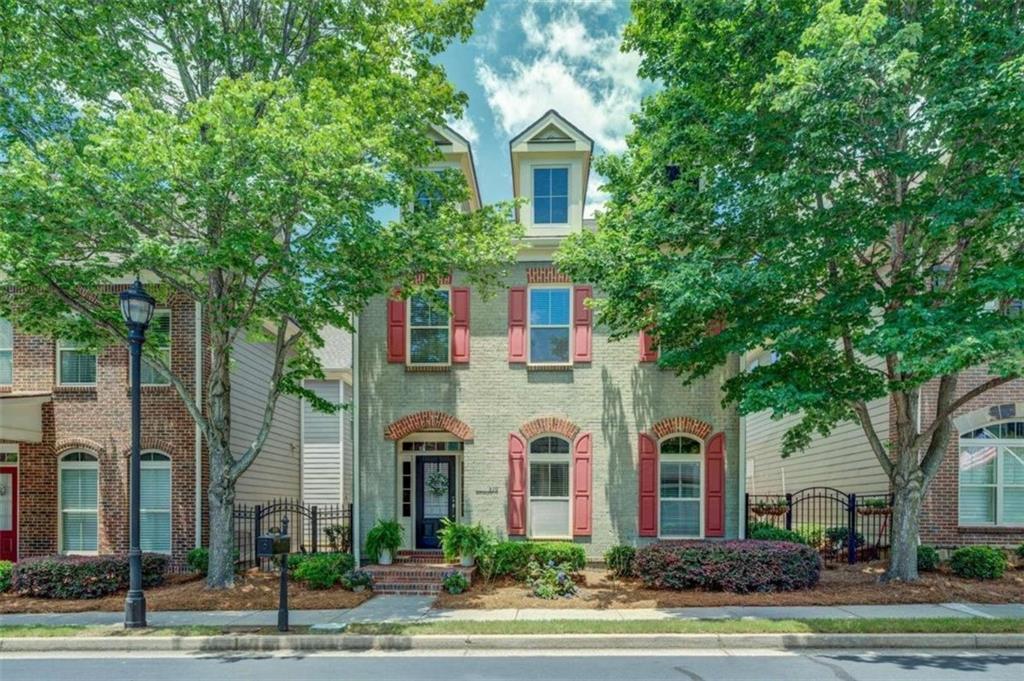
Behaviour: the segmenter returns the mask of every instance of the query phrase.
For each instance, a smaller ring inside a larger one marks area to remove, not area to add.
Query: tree
[[[724,384],[725,399],[744,413],[802,414],[783,442],[786,455],[845,420],[859,422],[894,491],[894,545],[887,578],[916,580],[916,547],[921,499],[947,450],[954,410],[1024,372],[1024,318],[1007,313],[1011,300],[1024,298],[1024,186],[1024,7],[1020,2],[935,0],[927,1],[697,0],[685,3],[636,3],[624,46],[642,54],[641,74],[664,85],[643,104],[625,154],[600,161],[611,197],[596,233],[584,233],[565,246],[558,263],[577,280],[591,280],[608,294],[598,305],[602,319],[620,336],[648,328],[660,345],[660,362],[692,379],[706,374],[730,355],[762,347],[777,354],[778,362],[743,373]],[[895,431],[889,442],[881,442],[865,404],[887,395],[895,409]],[[979,387],[957,390],[963,370],[986,365],[990,376]],[[937,399],[919,428],[916,419],[923,385],[937,385]]]
[[[115,298],[102,285],[141,273],[158,280],[162,292],[201,304],[212,369],[204,376],[203,399],[197,402],[180,377],[155,354],[148,357],[169,379],[202,432],[209,453],[210,587],[233,584],[233,504],[236,482],[262,450],[281,394],[303,395],[321,410],[333,407],[301,387],[303,378],[322,376],[315,354],[324,325],[350,329],[350,318],[372,297],[399,287],[408,292],[457,268],[486,288],[514,256],[515,229],[504,206],[490,206],[470,214],[457,209],[469,191],[460,173],[426,171],[438,152],[426,131],[461,111],[465,101],[431,60],[454,38],[466,38],[483,0],[406,0],[181,2],[11,3],[0,20],[0,83],[6,103],[0,112],[0,197],[0,276],[8,286],[0,295],[0,313],[31,332],[76,339],[95,347],[126,342]],[[258,435],[240,452],[230,448],[231,357],[241,334],[263,334],[274,347],[274,363]],[[430,210],[405,210],[395,219],[384,219],[387,207],[414,206],[418,190],[439,198]]]

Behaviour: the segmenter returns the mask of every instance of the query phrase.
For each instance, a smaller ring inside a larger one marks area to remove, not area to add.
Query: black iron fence
[[[891,494],[849,494],[829,487],[814,487],[782,495],[746,495],[746,532],[748,539],[759,523],[798,532],[807,544],[817,549],[825,562],[851,564],[887,558],[891,543],[892,526],[891,513],[893,499]]]
[[[259,565],[261,569],[271,569],[270,559],[258,560],[256,556],[256,537],[281,528],[283,518],[288,517],[288,531],[291,538],[292,551],[298,553],[314,553],[324,551],[352,552],[352,505],[307,505],[293,499],[276,499],[264,504],[235,506],[234,511],[236,542],[240,567],[249,568]]]

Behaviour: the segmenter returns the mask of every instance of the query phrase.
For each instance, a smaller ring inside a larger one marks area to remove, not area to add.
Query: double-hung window
[[[568,287],[538,287],[529,289],[529,364],[570,364],[572,290]]]
[[[7,320],[0,318],[0,385],[11,385],[13,381],[13,328],[11,323]]]
[[[84,452],[71,452],[59,460],[59,491],[61,540],[60,545],[62,553],[85,553],[96,552],[98,548],[98,461],[95,455]]]
[[[79,344],[72,341],[62,339],[57,341],[57,368],[58,372],[57,381],[59,385],[95,385],[97,370],[97,355],[87,351]]]
[[[434,299],[427,296],[413,295],[409,300],[409,329],[408,336],[409,350],[408,355],[410,365],[447,365],[450,361],[450,335],[449,290],[438,290]]]
[[[171,553],[171,481],[170,458],[165,454],[158,452],[145,452],[141,454],[140,515],[140,549],[148,552]]]
[[[155,349],[162,359],[166,366],[170,367],[171,359],[171,316],[169,310],[156,310],[147,331],[147,345]],[[170,385],[170,380],[159,371],[153,363],[143,357],[141,365],[141,385]]]
[[[702,466],[701,445],[696,441],[687,437],[677,436],[663,440],[660,446],[659,471],[660,505],[659,510],[660,536],[674,538],[701,537],[702,495]]]
[[[959,523],[964,526],[989,525],[1024,526],[1024,421],[1013,421],[989,425],[961,435],[959,461]]]
[[[533,169],[533,206],[534,224],[566,224],[568,220],[568,167],[542,167]]]
[[[544,538],[566,537],[571,535],[570,506],[570,447],[568,441],[560,437],[544,436],[531,442],[529,456],[529,487],[530,491],[529,506],[530,536]]]

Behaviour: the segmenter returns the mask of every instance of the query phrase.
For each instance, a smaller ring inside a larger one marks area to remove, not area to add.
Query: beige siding
[[[305,503],[318,505],[337,504],[341,501],[342,469],[342,448],[345,413],[328,414],[314,409],[309,403],[303,402],[303,444],[302,477],[303,499]],[[325,400],[337,405],[341,400],[341,380],[325,380],[321,381],[306,381],[306,387]]]
[[[279,399],[271,432],[261,453],[239,480],[236,489],[236,501],[247,504],[263,503],[270,499],[284,497],[298,498],[300,494],[300,400],[287,394]],[[241,341],[235,345],[232,364],[231,443],[233,451],[241,452],[255,439],[262,420],[273,362],[273,348],[270,344]]]
[[[850,422],[839,425],[828,438],[816,437],[807,449],[784,458],[780,457],[783,436],[800,418],[794,414],[779,420],[771,420],[768,410],[748,416],[745,420],[747,456],[747,492],[751,494],[778,494],[797,491],[811,486],[831,486],[846,492],[862,493],[883,492],[888,489],[888,482],[876,458],[870,449],[860,424]],[[885,442],[889,435],[888,401],[885,397],[868,404],[873,422],[881,440]]]

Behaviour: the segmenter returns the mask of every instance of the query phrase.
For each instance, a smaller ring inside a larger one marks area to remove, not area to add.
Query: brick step
[[[420,577],[434,579],[442,579],[447,574],[453,572],[460,572],[468,577],[475,573],[474,568],[464,568],[453,566],[426,566],[422,567],[418,566],[414,567],[410,566],[391,566],[391,568],[373,568],[369,566],[363,569],[376,576],[405,576]]]
[[[396,563],[432,564],[439,565],[447,565],[452,564],[445,560],[442,553],[437,551],[414,551],[404,550],[398,552],[394,559]]]
[[[389,586],[381,586],[375,585],[373,589],[374,593],[386,595],[406,595],[435,596],[441,593],[442,589],[441,585],[421,586],[411,585]]]

